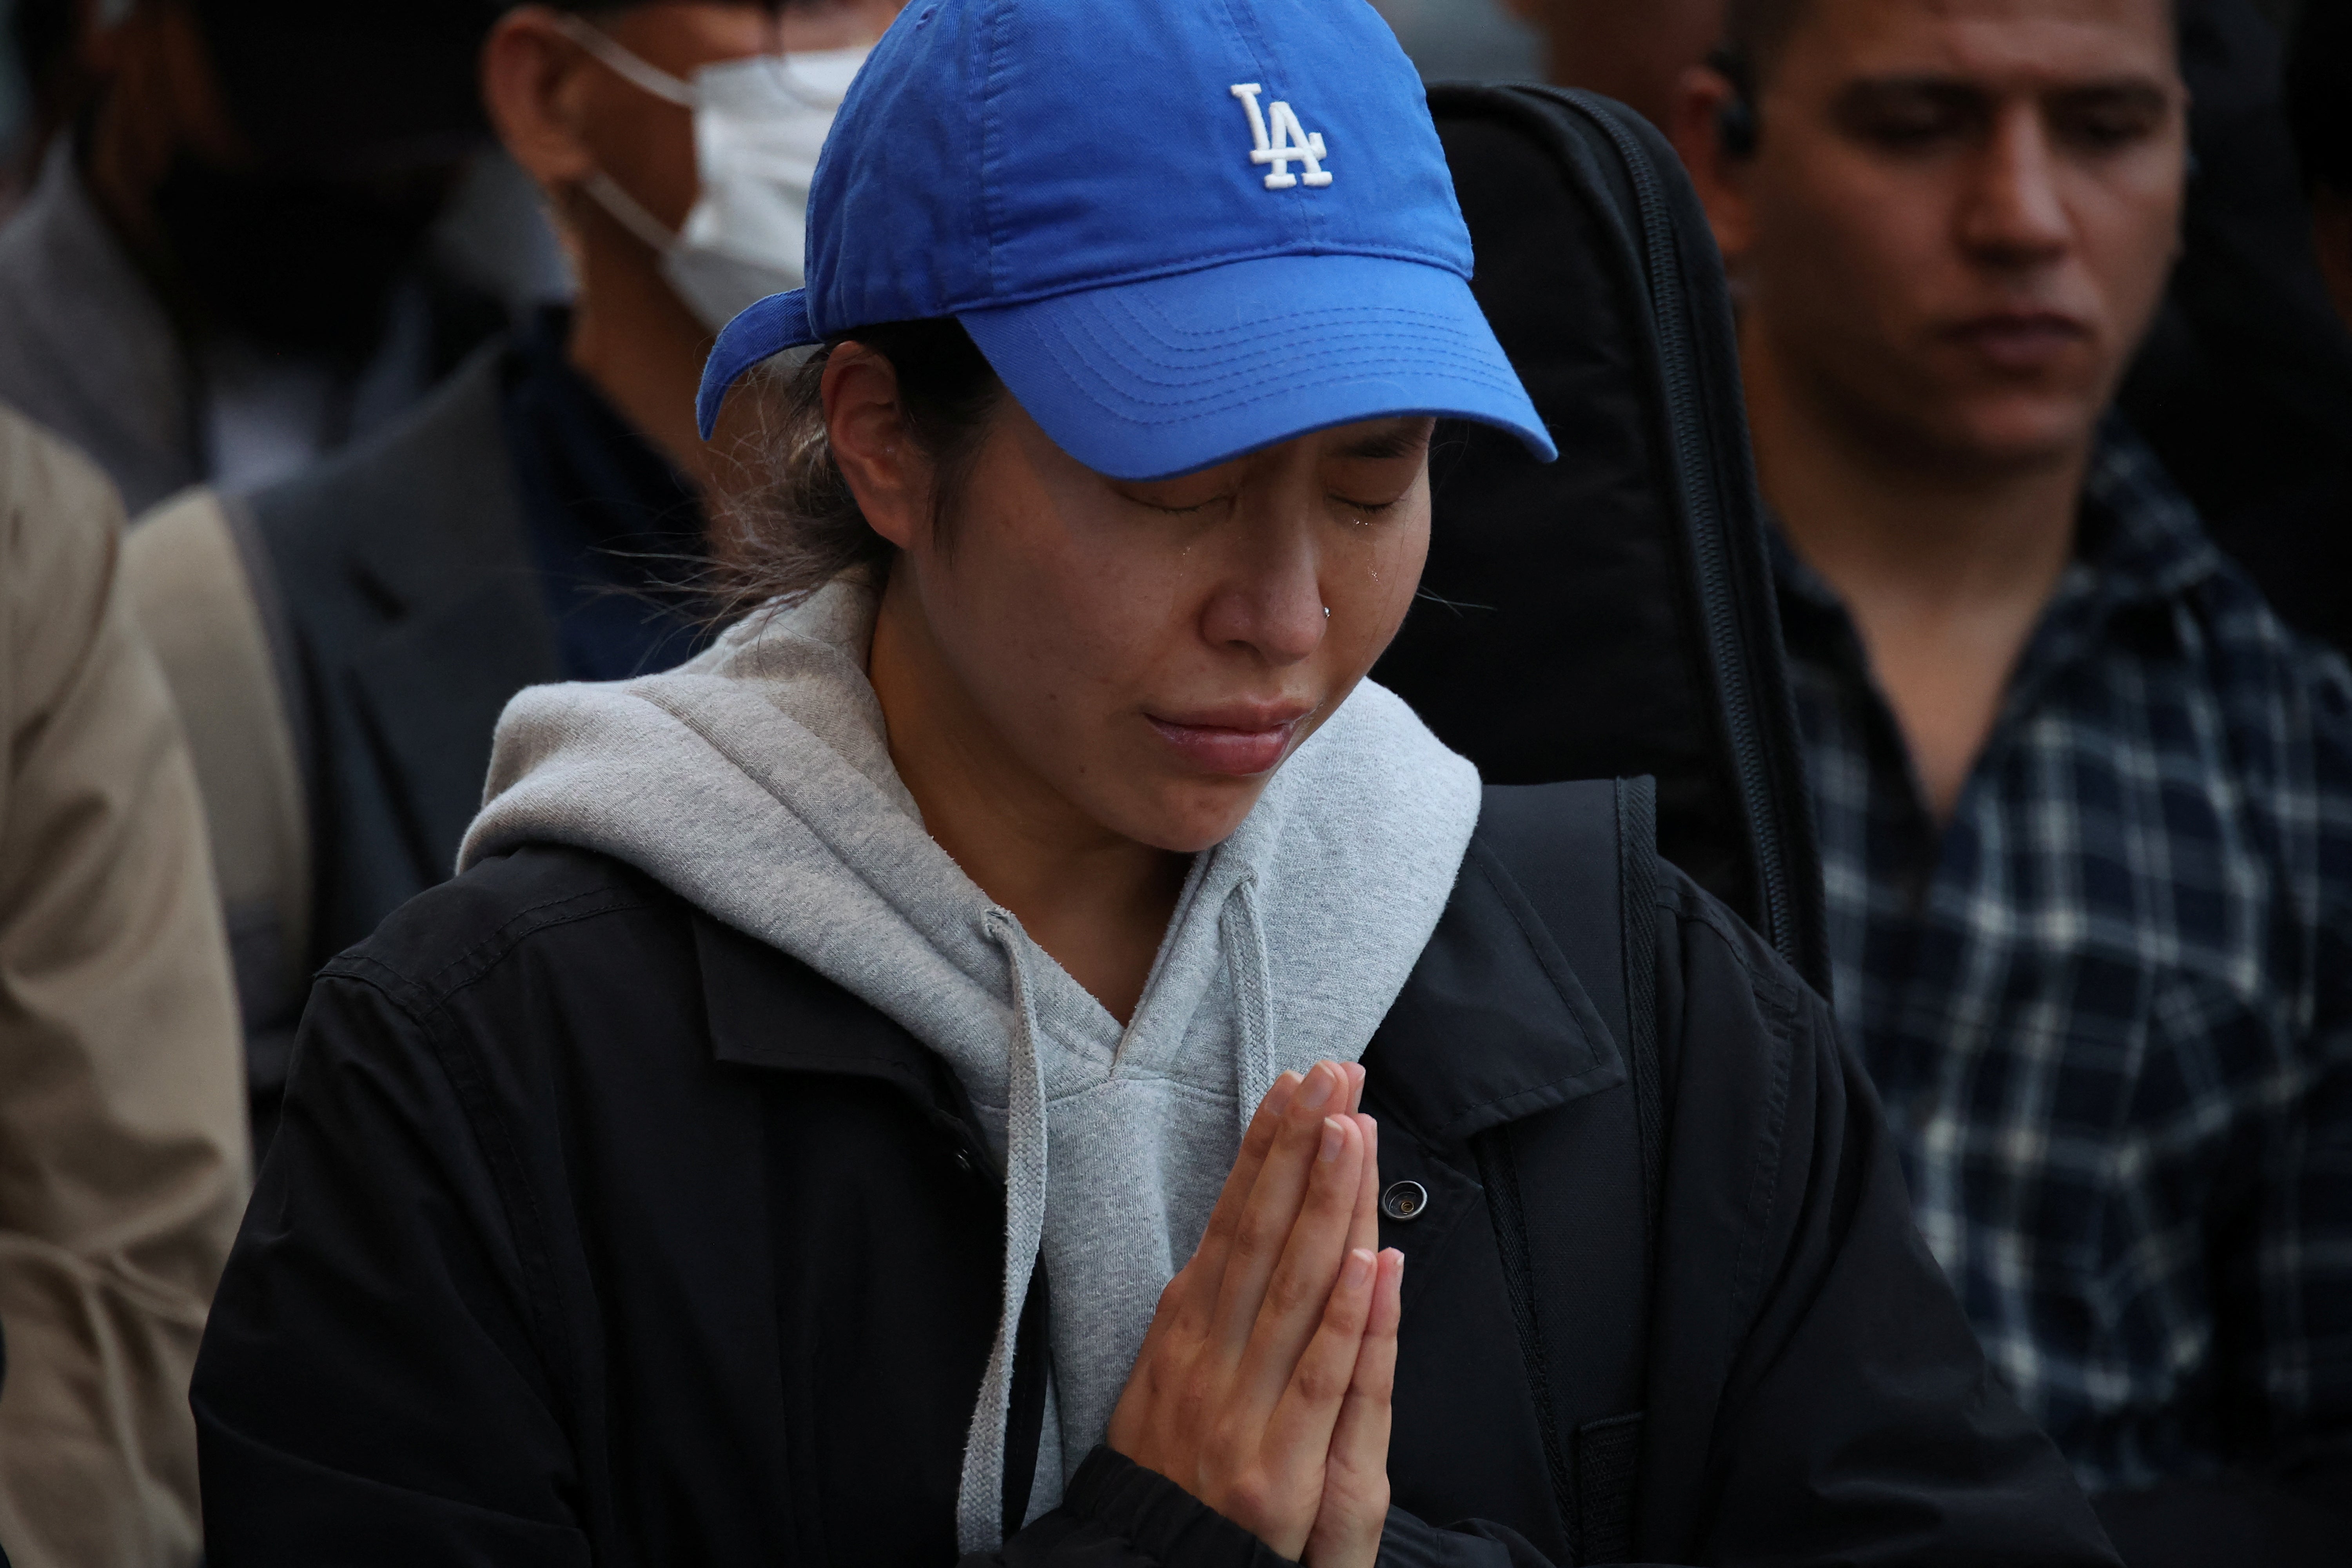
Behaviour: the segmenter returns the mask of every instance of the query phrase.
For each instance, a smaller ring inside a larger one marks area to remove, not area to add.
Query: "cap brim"
[[[706,441],[710,437],[725,398],[737,381],[753,366],[788,349],[811,345],[819,340],[811,328],[804,289],[764,297],[738,314],[721,330],[706,362],[695,401],[698,433]]]
[[[1326,427],[1381,417],[1421,414],[1477,420],[1513,432],[1540,461],[1552,461],[1558,451],[1466,284],[1456,273],[1422,263],[1360,255],[1328,254],[1266,258],[958,316],[1017,401],[1059,446],[1091,469],[1130,481],[1190,472]]]

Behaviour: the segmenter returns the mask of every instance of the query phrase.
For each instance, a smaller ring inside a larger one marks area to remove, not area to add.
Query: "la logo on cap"
[[[1320,166],[1328,155],[1321,133],[1305,132],[1288,101],[1276,100],[1262,113],[1256,99],[1265,90],[1260,83],[1243,83],[1230,87],[1231,95],[1244,103],[1255,145],[1250,158],[1255,164],[1273,166],[1264,182],[1266,190],[1286,190],[1301,184],[1302,177],[1289,173],[1290,163],[1302,163],[1306,169],[1302,184],[1309,187],[1329,186],[1334,176]]]

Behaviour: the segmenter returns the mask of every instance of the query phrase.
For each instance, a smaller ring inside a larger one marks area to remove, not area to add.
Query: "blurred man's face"
[[[2176,247],[2185,167],[2184,104],[2165,0],[1811,0],[1759,90],[1760,144],[1751,159],[1720,162],[1708,196],[1733,271],[1746,292],[1745,336],[1764,335],[1786,389],[1889,456],[1971,469],[2061,460],[2083,449],[2158,301]]]
[[[763,5],[712,0],[664,0],[589,18],[639,58],[684,81],[704,67],[764,53],[800,53],[872,45],[898,11],[901,0],[808,0],[773,12]],[[599,166],[670,229],[681,227],[698,193],[692,112],[647,92],[607,70],[595,69],[581,76],[582,121]]]

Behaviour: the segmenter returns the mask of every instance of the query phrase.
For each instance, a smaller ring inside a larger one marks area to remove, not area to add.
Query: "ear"
[[[1735,269],[1752,242],[1753,220],[1748,192],[1748,179],[1755,156],[1752,144],[1743,151],[1727,144],[1724,129],[1727,113],[1737,112],[1740,96],[1730,79],[1710,66],[1686,69],[1680,80],[1671,128],[1673,141],[1707,211],[1715,237],[1728,268]]]
[[[839,344],[829,355],[820,385],[828,436],[835,460],[866,521],[876,532],[902,550],[912,549],[928,521],[931,478],[929,466],[907,430],[895,368],[881,355],[854,341]]]
[[[508,153],[543,189],[562,189],[585,177],[595,165],[591,151],[580,133],[588,57],[563,34],[553,12],[543,5],[525,5],[508,12],[494,26],[482,49],[480,73],[484,104],[493,127]]]

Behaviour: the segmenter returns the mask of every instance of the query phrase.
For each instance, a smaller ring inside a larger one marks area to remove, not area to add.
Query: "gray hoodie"
[[[461,848],[460,868],[531,841],[575,845],[623,859],[716,918],[805,963],[906,1028],[951,1065],[971,1096],[1006,1176],[1003,1311],[971,1425],[958,1506],[964,1551],[997,1545],[1014,1338],[1034,1264],[1051,1284],[1049,1411],[1030,1516],[1058,1501],[1063,1481],[1104,1434],[1162,1289],[1197,1244],[1249,1114],[1278,1072],[1360,1056],[1418,959],[1447,900],[1479,810],[1479,779],[1390,692],[1364,682],[1281,770],[1234,835],[1194,861],[1133,1020],[1124,1028],[931,840],[891,763],[882,711],[864,672],[877,609],[873,592],[845,579],[788,610],[754,616],[677,671],[620,684],[542,687],[517,696],[499,726],[486,805]]]

